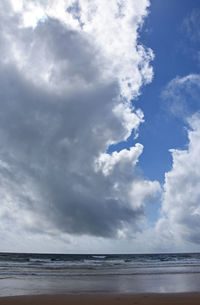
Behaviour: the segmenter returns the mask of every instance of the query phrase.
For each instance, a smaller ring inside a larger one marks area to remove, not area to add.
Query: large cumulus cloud
[[[80,1],[78,6],[70,1],[59,1],[61,6],[55,11],[56,2],[48,1],[46,8],[41,1],[19,1],[17,6],[13,1],[1,1],[0,35],[1,45],[0,74],[1,85],[0,100],[0,156],[1,206],[0,211],[2,236],[8,230],[25,230],[37,234],[48,234],[52,235],[64,233],[75,235],[90,235],[106,237],[119,237],[141,229],[141,224],[144,219],[144,204],[155,197],[160,190],[159,183],[146,180],[137,174],[136,165],[143,148],[139,143],[128,150],[106,154],[110,144],[125,140],[129,137],[133,129],[137,132],[139,126],[143,121],[143,113],[131,105],[130,98],[139,94],[141,85],[152,80],[152,70],[148,62],[152,57],[152,52],[137,44],[137,29],[142,23],[148,5],[148,1],[110,1],[111,5],[105,6],[105,1],[95,1],[95,6],[89,7],[89,1]],[[118,25],[120,37],[126,37],[120,43],[114,35],[118,28],[112,26],[115,18]],[[105,23],[99,21],[102,10],[106,12]],[[118,7],[118,15],[112,9]],[[129,25],[128,30],[124,25]]]
[[[163,93],[163,96],[169,104],[173,114],[183,119],[183,123],[187,123],[188,141],[187,146],[183,149],[171,149],[172,159],[173,162],[171,170],[165,174],[165,179],[163,197],[162,203],[161,216],[157,224],[156,229],[160,236],[160,243],[162,244],[169,245],[169,240],[175,244],[176,246],[177,242],[182,249],[191,249],[192,244],[195,245],[199,245],[200,221],[200,163],[199,159],[200,149],[200,116],[199,112],[200,106],[199,102],[200,76],[197,74],[191,74],[184,77],[177,77],[170,82],[166,87]]]
[[[175,149],[171,150],[173,158],[173,167],[166,175],[164,189],[164,193],[162,210],[163,216],[158,223],[158,229],[165,232],[165,235],[174,239],[180,239],[199,244],[200,220],[200,177],[199,172],[200,133],[200,118],[198,113],[189,119],[191,129],[189,132],[189,144],[187,150],[181,150]]]

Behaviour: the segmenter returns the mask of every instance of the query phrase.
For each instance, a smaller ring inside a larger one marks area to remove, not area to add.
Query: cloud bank
[[[200,107],[199,101],[200,77],[198,74],[191,74],[184,77],[177,77],[170,82],[166,87],[162,95],[164,99],[168,104],[169,108],[176,117],[183,119],[186,124],[187,122],[188,142],[184,150],[176,149],[171,149],[172,159],[172,167],[170,171],[165,174],[165,180],[161,211],[161,216],[156,225],[156,229],[160,244],[169,247],[169,240],[174,248],[178,245],[179,249],[191,251],[191,245],[199,245],[200,223],[200,163],[199,159],[200,149],[200,115],[199,111]]]
[[[187,149],[183,150],[173,149],[171,150],[173,161],[172,169],[165,175],[165,179],[162,210],[162,216],[157,225],[158,231],[163,232],[168,239],[173,239],[175,243],[178,240],[199,244],[200,224],[200,169],[199,171],[200,164],[199,160],[200,144],[200,118],[199,114],[194,114],[189,120],[191,130],[188,131],[189,143]]]
[[[160,187],[159,182],[146,180],[139,175],[136,166],[144,147],[139,143],[129,149],[107,154],[108,145],[126,140],[134,129],[136,134],[140,125],[144,120],[142,111],[132,106],[131,99],[139,95],[141,86],[151,81],[153,74],[149,63],[153,56],[152,51],[137,43],[138,29],[142,26],[149,4],[148,0],[130,1],[58,1],[3,1],[0,5],[0,39],[1,43],[0,76],[2,87],[0,95],[0,182],[1,206],[0,211],[2,242],[2,247],[7,247],[8,231],[12,232],[12,239],[20,232],[28,232],[34,241],[34,234],[45,234],[51,236],[66,234],[69,238],[82,235],[117,238],[129,235],[142,229],[145,216],[144,207],[147,202],[158,195]]]

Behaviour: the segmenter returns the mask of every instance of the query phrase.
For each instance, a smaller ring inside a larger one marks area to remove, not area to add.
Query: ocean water
[[[200,254],[196,253],[178,254],[151,254],[103,255],[92,255],[94,254],[82,255],[48,254],[0,253],[0,296],[33,294],[80,293],[117,293],[166,292],[191,292],[200,291]]]

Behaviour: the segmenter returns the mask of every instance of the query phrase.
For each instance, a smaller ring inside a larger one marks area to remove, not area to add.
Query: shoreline
[[[32,295],[10,296],[0,297],[0,305],[87,305],[101,305],[105,304],[114,305],[151,305],[200,305],[200,292],[191,292],[189,293],[130,293],[125,294],[107,293],[93,293],[81,294],[43,295]]]

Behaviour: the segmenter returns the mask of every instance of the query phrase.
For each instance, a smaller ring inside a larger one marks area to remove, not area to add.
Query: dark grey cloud
[[[110,93],[116,90],[113,84],[103,88],[103,94],[101,88],[90,94],[78,94],[70,100],[64,97],[58,97],[33,87],[11,66],[1,69],[0,79],[4,79],[1,93],[0,132],[1,145],[0,150],[0,159],[9,166],[9,170],[1,169],[1,173],[9,191],[15,200],[19,201],[21,206],[26,209],[30,209],[36,212],[38,217],[42,216],[65,232],[83,234],[83,233],[107,236],[113,234],[123,221],[135,220],[141,214],[141,210],[134,211],[130,208],[124,207],[120,200],[105,198],[112,196],[112,182],[101,174],[94,173],[93,164],[94,158],[98,156],[99,150],[105,147],[105,143],[112,133],[112,125],[119,124],[106,112],[112,110],[105,105],[104,113],[100,116],[104,120],[99,122],[99,117],[102,107],[98,111],[98,103],[101,103],[102,99],[108,103],[112,97]],[[35,202],[29,196],[29,188],[25,194],[20,193],[27,182],[31,183],[29,187],[38,189],[40,200]],[[92,130],[94,122],[99,129],[100,135]],[[107,133],[101,134],[104,126],[108,129]]]

